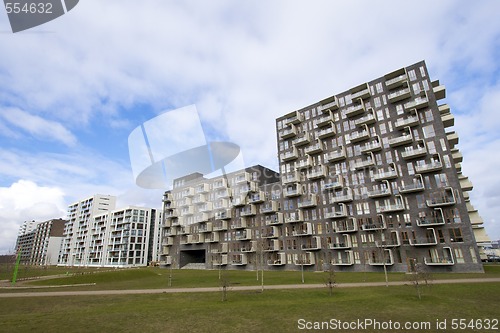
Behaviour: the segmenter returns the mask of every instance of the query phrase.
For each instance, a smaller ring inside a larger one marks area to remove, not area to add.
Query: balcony
[[[231,195],[232,194],[231,189],[227,188],[219,188],[219,189],[215,191],[215,199],[220,199],[229,198]]]
[[[224,220],[218,220],[220,221],[215,221],[213,224],[213,231],[224,231],[228,230],[228,222]]]
[[[213,224],[211,223],[204,223],[199,226],[198,231],[202,233],[212,232],[213,230]]]
[[[301,146],[309,144],[312,141],[308,132],[303,132],[302,134],[292,141],[292,144],[298,147],[299,146]]]
[[[336,135],[336,131],[334,127],[332,126],[333,127],[326,128],[317,132],[317,137],[320,139],[325,139],[329,137],[335,136]]]
[[[397,202],[393,203],[386,203],[385,205],[381,205],[377,207],[377,213],[389,213],[403,211],[405,210],[405,206],[401,198],[399,198],[399,200]]]
[[[393,92],[388,95],[388,99],[390,103],[394,103],[402,100],[407,99],[411,97],[411,91],[409,87],[396,91]]]
[[[204,193],[208,193],[210,191],[210,187],[209,184],[203,183],[198,185],[195,188],[195,192],[198,194]]]
[[[308,171],[307,175],[307,179],[312,180],[323,178],[325,178],[327,175],[327,167],[325,167],[321,165],[314,167],[312,170]]]
[[[251,243],[249,244],[242,245],[241,250],[241,252],[248,253],[256,252],[257,246],[257,241],[251,241]]]
[[[216,220],[222,220],[231,219],[232,217],[232,210],[230,209],[225,209],[227,210],[217,211],[214,214],[215,221]]]
[[[386,234],[381,233],[381,240],[377,241],[375,241],[375,245],[380,248],[397,247],[401,245],[401,244],[398,231],[390,231],[389,236],[386,236]]]
[[[304,224],[298,225],[292,230],[292,236],[309,236],[313,235],[313,231],[312,224],[313,223],[307,222],[302,223]]]
[[[381,150],[382,147],[381,144],[379,137],[377,140],[374,140],[370,142],[368,142],[361,146],[360,151],[363,153],[373,152],[376,151]]]
[[[177,201],[176,203],[178,207],[183,207],[192,205],[192,198],[189,198],[187,197]]]
[[[283,193],[284,197],[290,198],[291,197],[301,196],[303,193],[302,186],[299,185],[301,184],[296,184],[294,185],[287,185],[285,189],[284,187]]]
[[[402,158],[406,160],[412,159],[420,157],[427,155],[427,150],[422,140],[417,146],[418,147],[409,146],[411,147],[405,147],[405,152],[404,150],[401,154]]]
[[[323,113],[327,113],[331,111],[332,110],[337,110],[339,107],[338,101],[335,95],[325,99],[320,102],[322,106],[317,109],[321,109]]]
[[[282,250],[282,248],[281,244],[279,240],[270,240],[268,241],[263,243],[263,248],[261,249],[265,252],[276,252]]]
[[[256,206],[251,204],[241,209],[240,215],[243,216],[252,216],[256,215],[257,211]]]
[[[391,188],[389,187],[375,187],[370,191],[368,191],[368,197],[371,198],[378,198],[382,197],[391,196],[392,194]]]
[[[437,245],[437,240],[436,233],[434,228],[427,228],[427,230],[424,236],[419,236],[411,238],[409,238],[409,244],[413,246],[428,246]]]
[[[225,255],[216,256],[212,257],[212,264],[215,266],[224,266],[228,264],[228,256],[227,254]]]
[[[226,189],[227,187],[227,180],[224,178],[220,178],[216,180],[215,180],[212,185],[212,190],[222,189]]]
[[[347,233],[354,232],[358,231],[358,227],[356,218],[348,218],[348,219],[337,221],[335,223],[333,232],[337,233]]]
[[[299,157],[297,148],[293,147],[292,148],[292,149],[281,154],[280,155],[282,161],[285,162],[291,161],[296,159]]]
[[[395,147],[403,145],[411,144],[413,141],[413,137],[411,133],[411,132],[408,131],[407,133],[400,136],[397,136],[390,139],[388,141],[390,147]]]
[[[207,203],[200,204],[198,207],[198,212],[204,213],[213,211],[213,203],[211,202],[205,202]]]
[[[194,221],[195,223],[208,222],[210,218],[210,214],[205,212],[205,213],[196,214],[194,217]]]
[[[326,126],[331,125],[334,119],[333,118],[332,114],[328,112],[325,112],[326,115],[321,117],[318,120],[317,118],[316,125],[318,127],[322,127]]]
[[[228,199],[216,199],[213,203],[213,209],[216,210],[226,209],[230,207]]]
[[[452,251],[450,247],[443,247],[443,254],[439,257],[436,252],[432,252],[430,257],[428,258],[424,257],[424,263],[429,266],[450,266],[455,264],[454,259]]]
[[[169,202],[173,201],[173,194],[171,193],[165,193],[163,197],[163,202]]]
[[[316,143],[305,148],[304,151],[306,154],[311,155],[321,153],[323,150],[323,144],[321,141],[317,141]]]
[[[247,194],[250,192],[256,192],[257,190],[257,186],[255,182],[249,182],[245,184],[240,186],[239,190],[240,194]]]
[[[353,117],[365,113],[365,108],[364,103],[360,103],[362,104],[353,105],[349,107],[345,110],[345,113],[346,117]]]
[[[344,188],[343,191],[336,193],[336,195],[331,199],[332,203],[342,203],[349,202],[353,200],[353,196],[352,189],[348,188]]]
[[[190,187],[188,187],[181,191],[181,197],[191,197],[195,195],[195,191],[194,188]]]
[[[215,243],[219,242],[219,233],[217,232],[213,232],[205,236],[205,242],[208,243]],[[215,231],[215,228],[214,229]]]
[[[382,266],[389,265],[393,265],[394,261],[393,257],[392,250],[388,249],[384,249],[382,254],[375,252],[373,252],[369,259],[369,265]]]
[[[426,173],[438,171],[442,169],[443,165],[440,159],[440,157],[437,153],[433,158],[432,157],[430,162],[426,163],[425,161],[417,161],[415,168],[416,172],[421,173]]]
[[[295,162],[295,169],[299,170],[306,169],[307,169],[313,166],[313,164],[311,156],[307,156],[307,157],[301,159]]]
[[[286,254],[284,253],[278,253],[272,256],[271,256],[267,263],[270,266],[278,266],[285,265],[286,263]]]
[[[231,256],[231,265],[239,266],[243,265],[247,265],[248,261],[247,256],[247,254],[234,254],[232,255]]]
[[[400,75],[399,75],[386,80],[385,84],[387,88],[392,90],[393,89],[403,86],[407,85],[408,79],[407,74],[405,73]]]
[[[411,101],[404,104],[404,107],[406,110],[414,108],[417,109],[423,108],[428,106],[428,100],[427,96],[423,97],[418,97]]]
[[[444,225],[445,221],[443,212],[441,208],[435,208],[434,213],[433,211],[432,215],[418,218],[416,222],[418,227],[426,227]]]
[[[340,176],[337,176],[329,182],[324,184],[321,189],[323,191],[330,191],[338,189],[343,187],[344,185],[343,181],[343,177],[339,175]]]
[[[296,127],[293,125],[290,126],[292,127],[286,128],[279,133],[280,139],[285,140],[283,139],[288,139],[296,136],[297,132]]]
[[[234,180],[235,182],[235,184],[242,184],[247,183],[251,181],[251,176],[248,172],[244,172],[236,175]]]
[[[242,231],[236,231],[235,234],[235,240],[242,241],[247,240],[251,240],[252,238],[252,229],[246,229]]]
[[[181,212],[181,216],[187,216],[192,215],[194,214],[194,210],[193,206],[187,206],[189,207],[184,207],[182,208],[180,214]]]
[[[349,136],[349,140],[352,142],[350,143],[354,143],[369,139],[370,138],[370,134],[368,130],[366,125],[365,125],[363,130],[358,130],[360,131],[352,132]]]
[[[454,118],[453,114],[449,113],[451,114],[447,114],[441,115],[441,119],[443,123],[444,128],[450,127],[454,126]]]
[[[304,117],[299,111],[295,111],[293,115],[287,118],[285,122],[285,126],[288,125],[293,124],[297,124],[301,123],[304,119]]]
[[[232,221],[230,227],[232,229],[243,229],[247,228],[247,221],[244,217]]]
[[[260,213],[263,214],[270,214],[278,211],[279,207],[279,203],[276,201],[267,201],[267,202],[263,204],[260,208]]]
[[[202,204],[206,203],[207,199],[206,195],[202,193],[197,193],[192,200],[192,204]]]
[[[232,199],[231,203],[233,207],[239,207],[243,206],[247,204],[247,199],[246,195],[239,195],[241,196],[236,196]]]
[[[459,140],[459,138],[457,133],[453,131],[454,132],[450,132],[446,133],[446,135],[448,142],[450,146],[450,148],[454,148],[454,146],[458,144]]]
[[[394,123],[394,127],[399,130],[399,129],[403,129],[405,127],[412,127],[416,126],[420,124],[420,121],[418,116],[415,110],[415,115],[413,116],[404,117],[400,118]]]
[[[314,253],[310,252],[307,252],[303,253],[297,254],[297,256],[294,263],[299,266],[308,265],[308,266],[315,265],[315,258]]]
[[[358,126],[366,125],[375,123],[377,119],[376,120],[375,111],[374,112],[373,108],[369,108],[366,115],[355,120],[355,125]]]
[[[328,153],[325,158],[327,162],[334,162],[338,161],[343,160],[346,158],[346,153],[345,148],[343,145],[342,147],[338,148],[334,151]]]
[[[383,170],[378,170],[378,172],[373,175],[373,179],[379,181],[385,180],[394,179],[398,177],[398,174],[395,163],[389,163],[389,167],[387,170],[381,169]]]
[[[364,99],[368,98],[372,95],[371,94],[369,87],[367,83],[364,83],[350,90],[352,100],[359,99],[357,98]]]
[[[336,258],[332,258],[330,264],[334,266],[350,266],[354,264],[354,259],[353,252],[351,251],[345,251],[343,252],[338,252]]]
[[[309,208],[316,207],[317,205],[317,195],[315,194],[309,194],[309,195],[298,203],[298,208]]]
[[[275,225],[279,225],[283,224],[284,219],[283,217],[283,213],[274,213],[276,214],[264,216],[266,217],[264,219],[266,225],[270,226]]]
[[[386,228],[385,219],[381,219],[379,218],[377,222],[372,222],[372,221],[364,223],[361,225],[361,229],[364,231],[372,231],[385,230]]]
[[[365,160],[360,160],[358,159],[354,164],[354,169],[358,170],[366,168],[371,166],[375,166],[374,161],[372,158],[369,158]]]
[[[455,148],[451,150],[453,162],[455,163],[459,163],[463,162],[463,156],[458,149]]]
[[[324,216],[327,218],[333,219],[347,217],[347,211],[346,206],[344,203],[340,203],[342,204],[338,204],[331,212],[326,212]]]
[[[399,192],[402,193],[410,193],[419,192],[424,190],[423,180],[421,175],[416,175],[416,176],[413,181],[413,183],[404,185],[401,187],[399,187]]]
[[[301,249],[304,250],[311,251],[320,250],[321,248],[321,240],[320,236],[313,236],[313,237],[306,239],[303,240],[303,244],[301,245]]]
[[[426,200],[426,203],[428,207],[441,207],[454,205],[456,203],[455,196],[453,189],[449,187],[437,192],[430,194],[430,199]]]
[[[303,222],[304,220],[303,216],[303,212],[300,210],[296,210],[295,212],[285,213],[284,218],[285,223],[296,223]]]
[[[285,174],[282,179],[282,183],[284,184],[297,183],[301,181],[300,173],[296,171],[293,172],[288,174]]]
[[[268,238],[266,239],[273,238],[277,238],[281,236],[280,229],[278,226],[271,226],[265,229],[264,229],[261,235],[262,238]]]
[[[459,177],[460,188],[461,186],[462,191],[472,191],[473,187],[473,185],[471,181],[470,181],[468,177],[461,175]]]
[[[265,200],[265,193],[262,191],[258,191],[257,193],[253,193],[249,196],[248,201],[248,203],[252,204],[256,204],[263,203]]]
[[[342,235],[339,237],[335,237],[337,238],[333,242],[328,245],[329,249],[336,250],[341,250],[350,249],[352,246],[350,237],[347,235]]]

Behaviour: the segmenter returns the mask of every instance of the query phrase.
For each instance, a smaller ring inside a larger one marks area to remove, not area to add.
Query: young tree
[[[423,291],[422,288],[425,287],[430,287],[432,279],[431,273],[427,271],[425,266],[420,263],[419,264],[415,258],[411,258],[412,264],[410,267],[410,271],[408,277],[412,285],[414,286],[419,300],[421,299]]]
[[[333,289],[336,285],[336,278],[335,274],[334,265],[330,264],[328,266],[328,270],[326,271],[327,275],[325,280],[325,284],[326,286],[329,290],[329,295],[332,296],[333,294]]]

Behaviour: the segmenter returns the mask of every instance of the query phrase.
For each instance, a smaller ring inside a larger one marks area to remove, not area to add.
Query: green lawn
[[[88,271],[89,274],[77,274],[54,279],[30,281],[27,285],[41,286],[56,285],[69,285],[95,283],[95,286],[86,286],[70,287],[74,290],[140,289],[168,288],[170,274],[172,274],[172,287],[219,287],[219,274],[225,275],[232,285],[260,285],[261,281],[256,279],[256,272],[228,270],[227,271],[207,270],[192,271],[188,270],[173,270],[157,268],[139,268],[137,269],[126,269],[100,272],[96,270]],[[264,276],[265,285],[290,284],[297,284],[302,282],[301,271],[265,271]],[[336,283],[361,282],[384,282],[385,278],[383,273],[352,273],[336,272]],[[500,265],[485,266],[485,273],[443,274],[432,274],[433,279],[476,278],[500,277]],[[310,284],[318,283],[323,284],[328,274],[324,272],[304,272],[304,282]],[[388,281],[403,281],[409,277],[403,273],[388,273]]]
[[[345,288],[335,289],[332,297],[325,288],[306,290],[275,290],[262,293],[229,291],[227,302],[221,302],[221,292],[204,293],[108,296],[42,297],[3,299],[0,303],[0,332],[276,332],[298,332],[298,320],[303,318],[305,322],[338,320],[349,321],[372,319],[379,321],[406,322],[429,322],[432,328],[418,332],[443,332],[435,328],[436,320],[447,320],[448,332],[457,332],[461,330],[451,330],[451,319],[469,319],[499,318],[498,301],[500,297],[500,284],[495,283],[435,285],[425,288],[423,298],[419,301],[412,286]],[[387,332],[387,330],[378,331],[368,327],[363,332]],[[475,330],[475,332],[492,332],[492,330]],[[461,332],[473,332],[469,328]]]

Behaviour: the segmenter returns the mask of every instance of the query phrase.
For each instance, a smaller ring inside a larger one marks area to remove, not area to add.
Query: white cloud
[[[25,180],[20,180],[8,187],[0,187],[0,253],[4,254],[14,249],[18,231],[23,222],[28,220],[45,221],[54,218],[65,217],[66,207],[64,200],[64,194],[61,188],[53,187],[48,187],[40,186],[33,182]]]
[[[68,130],[64,126],[57,122],[47,120],[39,116],[32,115],[17,108],[4,108],[0,110],[0,116],[9,124],[27,132],[35,137],[43,140],[58,141],[66,145],[71,146],[75,145],[77,141],[76,137]]]
[[[31,131],[40,138],[71,142],[71,135],[77,138],[79,129],[91,131],[97,122],[107,122],[113,130],[136,127],[147,119],[134,124],[135,104],[147,104],[153,110],[173,109],[196,103],[201,115],[221,132],[212,134],[239,144],[247,165],[259,163],[271,167],[277,167],[275,120],[279,116],[401,67],[425,59],[433,77],[448,86],[448,102],[456,116],[456,128],[461,138],[460,145],[464,155],[464,171],[475,184],[473,198],[485,220],[492,220],[497,213],[491,205],[485,205],[485,197],[474,197],[474,193],[482,193],[484,184],[496,184],[500,178],[488,168],[488,183],[482,166],[497,166],[494,154],[486,154],[494,146],[486,145],[498,131],[497,101],[499,61],[500,22],[497,18],[500,2],[491,0],[477,2],[444,0],[440,1],[424,0],[417,4],[401,1],[368,2],[364,1],[270,1],[263,5],[249,1],[171,2],[152,0],[141,6],[130,0],[85,0],[68,14],[38,30],[56,32],[49,34],[31,33],[1,36],[0,80],[10,83],[0,88],[0,100],[7,105],[14,105],[51,124],[60,124],[64,130],[45,132],[38,127]],[[40,153],[33,155],[3,146],[0,152],[0,174],[12,179],[31,179],[48,186],[59,186],[76,199],[98,192],[113,194],[127,192],[130,198],[141,200],[128,167],[105,157],[105,152],[97,153],[98,148],[56,155]],[[491,236],[500,237],[500,227],[493,226]],[[0,24],[7,24],[5,16]],[[18,128],[29,129],[18,123]]]

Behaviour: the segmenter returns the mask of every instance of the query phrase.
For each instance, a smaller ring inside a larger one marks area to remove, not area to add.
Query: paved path
[[[85,291],[60,291],[38,292],[27,292],[5,293],[0,293],[0,298],[29,297],[43,297],[66,296],[81,296],[104,295],[150,294],[173,293],[186,293],[215,292],[220,291],[220,287],[208,287],[206,288],[179,288],[157,289],[125,290],[107,290]],[[430,283],[434,284],[472,283],[500,282],[500,278],[481,278],[477,279],[456,279],[434,280]],[[325,288],[325,284],[296,284],[292,285],[268,285],[264,286],[264,290],[287,289],[302,289]],[[377,287],[385,286],[386,282],[369,282],[367,283],[345,283],[337,284],[335,288],[368,287],[366,286]],[[261,286],[231,286],[230,291],[244,291],[261,290]],[[412,281],[398,281],[396,282],[389,282],[389,285],[409,285]]]

